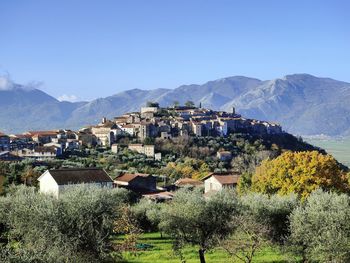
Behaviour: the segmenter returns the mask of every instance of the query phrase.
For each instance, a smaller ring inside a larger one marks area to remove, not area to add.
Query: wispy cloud
[[[13,89],[14,85],[13,81],[11,79],[8,75],[5,75],[1,76],[0,74],[0,90],[9,90]]]
[[[75,102],[79,101],[79,97],[75,96],[77,95],[72,95],[64,94],[60,96],[57,99],[60,101],[64,101]]]
[[[41,88],[39,87],[43,86],[43,82],[37,81],[32,81],[26,84],[20,84],[16,83],[12,80],[11,76],[8,72],[3,70],[0,67],[0,90],[11,90],[16,89],[31,90]]]

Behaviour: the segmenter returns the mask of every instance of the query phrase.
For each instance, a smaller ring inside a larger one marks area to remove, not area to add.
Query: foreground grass
[[[139,242],[152,245],[154,247],[143,251],[139,251],[136,255],[127,252],[123,254],[123,263],[142,263],[146,262],[153,263],[172,262],[177,263],[181,262],[179,256],[175,255],[172,250],[172,241],[167,237],[161,238],[160,233],[147,233],[143,234]],[[257,253],[253,261],[256,263],[281,263],[294,262],[275,248],[268,247]],[[229,257],[225,251],[219,249],[215,249],[206,253],[206,260],[208,263],[235,262],[239,262]],[[183,249],[182,253],[186,263],[199,262],[197,248],[192,246],[187,246]]]

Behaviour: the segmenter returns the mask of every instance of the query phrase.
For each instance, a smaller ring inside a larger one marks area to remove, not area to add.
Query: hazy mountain
[[[103,116],[113,117],[126,112],[136,111],[148,101],[157,101],[163,106],[171,105],[174,101],[178,101],[182,104],[190,99],[198,105],[201,101],[203,107],[232,111],[232,106],[244,116],[254,118],[279,122],[288,132],[304,135],[325,134],[333,136],[350,134],[350,84],[327,78],[320,78],[305,74],[295,74],[272,80],[265,81],[240,76],[224,78],[200,85],[194,84],[181,86],[175,89],[142,90],[136,89],[124,91],[105,98],[100,98],[87,103],[83,102],[79,103],[61,102],[37,89],[28,89],[14,84],[10,89],[0,89],[0,130],[8,131],[22,131],[30,129],[44,129],[61,127],[76,128],[89,124],[96,124]]]
[[[244,115],[260,119],[273,120],[280,122],[286,130],[292,133],[307,135],[319,134],[336,135],[342,135],[350,133],[350,84],[345,82],[338,81],[327,78],[319,78],[305,74],[286,75],[284,78],[267,81],[252,89],[248,92],[234,99],[230,102],[221,108],[228,109],[232,106],[236,106],[239,111]]]
[[[72,103],[68,102],[61,102],[53,97],[38,89],[25,87],[17,84],[13,84],[5,89],[0,89],[0,131],[4,131],[9,133],[22,132],[28,130],[60,128],[62,127],[75,109],[81,107],[85,102]]]
[[[99,122],[103,116],[110,118],[112,118],[127,112],[134,111],[139,111],[141,106],[145,105],[147,101],[154,101],[169,90],[165,89],[145,90],[135,89],[131,89],[133,90],[128,90],[109,97],[96,99],[80,107],[73,111],[69,119],[67,119],[66,124],[67,126],[72,127],[77,125],[80,127],[89,124],[95,124]]]

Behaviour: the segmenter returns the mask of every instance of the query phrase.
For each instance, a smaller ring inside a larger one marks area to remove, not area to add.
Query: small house
[[[118,187],[122,187],[137,193],[144,193],[153,192],[157,190],[156,182],[156,178],[154,176],[147,174],[134,174],[126,173],[116,178],[115,177],[114,184]]]
[[[227,173],[212,173],[203,179],[205,188],[205,193],[211,192],[214,191],[219,191],[225,188],[234,188],[237,184],[240,176],[239,174]]]
[[[45,193],[52,194],[57,197],[62,193],[68,188],[78,185],[84,185],[97,187],[102,188],[113,188],[113,181],[107,173],[103,169],[93,168],[80,168],[78,169],[58,169],[48,170],[41,175],[38,179],[40,187],[40,192]]]

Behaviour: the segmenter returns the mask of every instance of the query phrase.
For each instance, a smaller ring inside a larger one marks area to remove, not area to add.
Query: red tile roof
[[[142,177],[147,177],[150,175],[148,174],[134,174],[126,173],[122,175],[116,178],[115,177],[115,181],[129,182],[136,178],[137,177],[141,176]]]
[[[30,131],[26,133],[32,136],[37,136],[35,135],[44,136],[56,135],[59,133],[56,131]]]
[[[240,175],[239,173],[233,173],[228,172],[224,173],[212,173],[207,176],[201,180],[203,180],[203,181],[213,176],[214,178],[222,184],[224,185],[231,184],[237,184],[239,179]]]
[[[214,175],[214,178],[217,179],[220,183],[224,185],[229,184],[237,184],[238,182],[239,176],[237,175]]]

